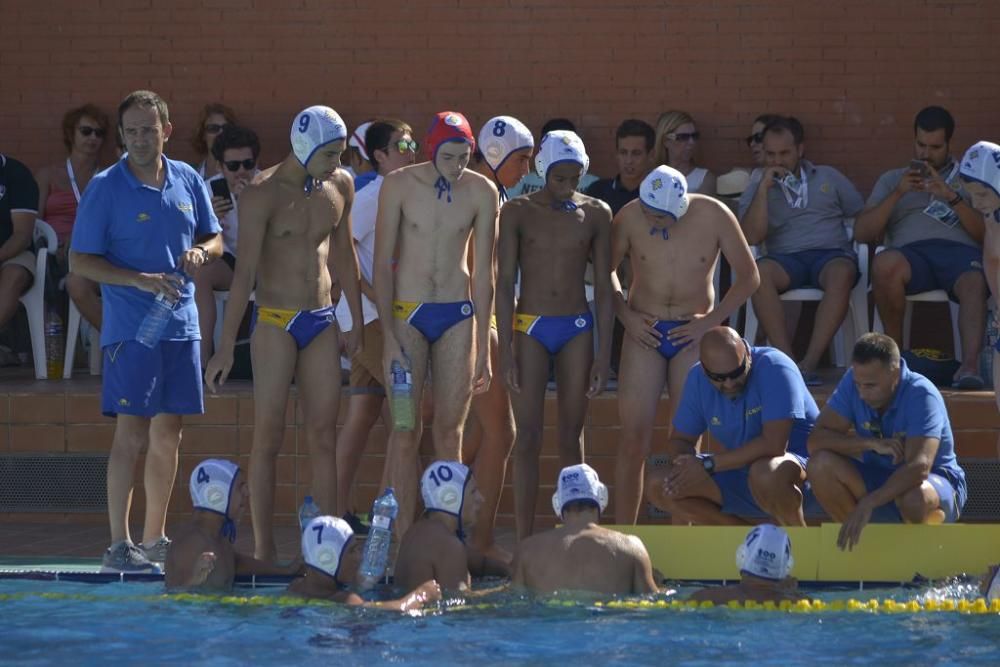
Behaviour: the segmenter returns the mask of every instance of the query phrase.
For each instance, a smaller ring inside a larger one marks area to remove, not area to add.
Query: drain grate
[[[107,508],[106,482],[107,454],[12,454],[0,455],[0,512],[39,513],[47,512],[60,513],[105,512]]]

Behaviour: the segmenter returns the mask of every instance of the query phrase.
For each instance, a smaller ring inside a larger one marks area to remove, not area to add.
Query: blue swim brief
[[[687,342],[678,346],[669,340],[668,335],[674,328],[687,324],[687,321],[667,321],[657,320],[653,325],[656,330],[662,334],[657,350],[663,357],[669,361],[680,352],[683,348],[687,346]]]
[[[396,318],[405,321],[419,331],[430,344],[434,343],[449,329],[460,322],[473,316],[474,309],[472,302],[468,300],[455,302],[441,303],[430,303],[412,302],[396,300],[393,304],[393,313]]]
[[[788,276],[790,280],[788,290],[803,288],[811,288],[820,289],[819,278],[822,271],[829,262],[839,258],[844,258],[854,262],[856,271],[855,284],[860,275],[857,269],[857,259],[854,253],[838,249],[817,249],[783,254],[775,253],[761,257],[758,261],[770,260],[779,264]]]
[[[579,315],[561,316],[543,316],[520,313],[515,314],[514,330],[526,334],[539,341],[546,349],[550,355],[557,355],[566,344],[580,333],[593,330],[594,326],[593,315],[588,311]]]
[[[983,274],[983,254],[980,248],[953,241],[935,239],[911,243],[892,249],[899,252],[905,257],[911,268],[911,277],[905,291],[909,295],[939,289],[946,291],[953,302],[958,300],[954,293],[954,285],[961,276],[968,272],[977,272]]]
[[[202,374],[200,356],[200,340],[181,341],[161,340],[152,349],[134,340],[112,343],[103,348],[102,414],[112,418],[119,414],[153,417],[159,414],[200,414],[204,412]]]
[[[953,523],[958,520],[967,498],[967,490],[963,484],[957,488],[945,477],[932,472],[928,477],[927,481],[934,487],[940,497],[940,507],[945,514],[945,523]],[[854,459],[850,459],[862,478],[868,493],[884,485],[895,470],[891,468],[870,464]],[[902,517],[894,500],[890,502],[878,507],[873,511],[871,521],[878,523],[902,523]]]
[[[256,307],[251,320],[251,333],[259,322],[270,324],[286,331],[293,337],[299,350],[306,348],[316,337],[329,327],[336,323],[335,309],[333,305],[311,310],[295,310],[264,307]]]

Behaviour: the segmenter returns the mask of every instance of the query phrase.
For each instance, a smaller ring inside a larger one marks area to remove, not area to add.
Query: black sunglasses
[[[762,143],[763,139],[763,132],[758,132],[748,136],[745,140],[748,147],[756,143]]]
[[[211,134],[217,134],[223,131],[226,126],[225,124],[206,124],[204,127],[204,131]]]
[[[696,131],[695,132],[685,133],[669,133],[666,135],[666,139],[680,142],[695,141],[700,140],[700,132]]]
[[[93,133],[97,137],[102,139],[106,133],[105,129],[86,126],[78,126],[78,130],[82,136],[87,137],[91,136]]]
[[[239,170],[241,166],[247,170],[252,170],[256,165],[256,159],[246,159],[242,160],[226,161],[223,163],[228,171],[235,172]]]
[[[722,373],[714,373],[708,370],[702,365],[703,372],[711,381],[719,383],[737,379],[746,372],[750,356],[749,348],[745,346],[745,354],[739,367],[730,372]]]

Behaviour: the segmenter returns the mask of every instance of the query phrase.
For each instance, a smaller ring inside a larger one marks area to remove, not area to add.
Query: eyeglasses
[[[695,132],[685,133],[669,133],[665,136],[668,140],[681,142],[696,141],[700,139],[700,132],[696,131]]]
[[[256,159],[246,159],[242,160],[226,161],[223,163],[226,169],[231,172],[237,172],[241,167],[246,170],[251,170],[255,168],[256,164]]]
[[[749,361],[750,355],[749,349],[747,347],[745,354],[739,367],[729,372],[723,373],[714,373],[709,371],[702,364],[702,369],[706,376],[712,381],[718,383],[722,383],[730,380],[734,380],[739,378],[746,372]]]
[[[746,138],[746,142],[748,147],[756,144],[762,143],[763,139],[763,132],[758,132],[750,135]]]
[[[408,151],[417,152],[419,148],[419,143],[411,139],[412,140],[400,140],[394,144],[400,154],[404,154]],[[383,150],[387,152],[389,148],[392,144],[388,144]]]
[[[95,127],[83,126],[78,126],[78,130],[82,136],[87,137],[91,136],[92,134],[99,138],[103,138],[107,132],[104,129]]]
[[[221,133],[226,126],[225,124],[218,124],[213,123],[204,125],[204,132],[211,134],[216,134]]]

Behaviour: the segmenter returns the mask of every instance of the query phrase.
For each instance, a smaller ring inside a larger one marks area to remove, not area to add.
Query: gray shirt
[[[855,217],[862,209],[864,204],[862,196],[848,179],[836,169],[802,160],[801,164],[808,182],[808,199],[806,207],[802,209],[793,208],[788,203],[780,187],[774,185],[768,193],[768,227],[766,239],[767,252],[784,254],[816,249],[840,249],[851,252],[851,244],[844,226],[844,219]],[[745,216],[759,187],[765,170],[755,170],[750,184],[739,199],[739,215],[741,219]]]
[[[904,194],[892,208],[885,231],[884,246],[897,247],[920,241],[931,240],[947,240],[980,248],[982,246],[972,238],[960,223],[950,226],[925,213],[924,210],[934,198],[929,192],[910,191]],[[905,167],[886,171],[878,180],[866,204],[870,208],[878,205],[886,199],[898,185],[901,178],[910,168]],[[954,168],[957,163],[952,161],[939,172],[950,187],[969,202],[969,196],[962,187],[958,171]]]

